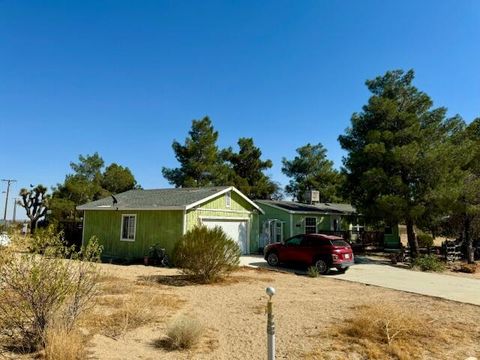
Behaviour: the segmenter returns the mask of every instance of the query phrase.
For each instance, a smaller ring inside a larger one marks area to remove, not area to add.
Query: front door
[[[270,243],[278,242],[282,242],[283,240],[283,222],[282,222],[278,220],[271,220],[270,223],[270,235],[271,233],[270,239]]]

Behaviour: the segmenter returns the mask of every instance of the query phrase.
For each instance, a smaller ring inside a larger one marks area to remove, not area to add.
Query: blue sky
[[[0,155],[0,177],[18,179],[12,193],[31,183],[51,186],[62,181],[79,154],[91,154],[97,150],[107,163],[116,162],[130,168],[143,188],[168,187],[161,174],[161,166],[176,166],[171,144],[174,138],[183,142],[193,119],[209,115],[220,134],[219,146],[234,146],[239,137],[251,137],[274,164],[270,172],[274,179],[284,184],[288,181],[281,173],[281,159],[294,157],[296,148],[307,143],[323,142],[336,166],[340,167],[343,154],[336,139],[349,125],[351,113],[361,110],[369,95],[363,82],[393,68],[415,69],[417,86],[432,97],[436,106],[447,106],[451,115],[459,113],[467,122],[480,115],[480,1],[449,1],[84,1],[24,1],[0,0],[0,133],[2,137]],[[2,193],[0,207],[2,215],[4,198]]]

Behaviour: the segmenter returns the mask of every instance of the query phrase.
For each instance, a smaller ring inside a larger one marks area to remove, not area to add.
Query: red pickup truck
[[[275,243],[267,245],[264,250],[264,257],[270,266],[277,266],[282,263],[301,263],[308,266],[316,266],[320,273],[325,275],[329,273],[331,268],[336,268],[340,273],[344,273],[348,268],[354,264],[354,256],[350,245],[341,237],[321,234],[303,234],[294,236],[280,243]]]

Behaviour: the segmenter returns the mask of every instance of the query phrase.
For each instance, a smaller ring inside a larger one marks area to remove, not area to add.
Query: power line
[[[10,187],[11,183],[13,183],[17,181],[14,179],[1,179],[2,182],[6,182],[7,184],[6,197],[5,201],[4,218],[4,224],[6,224],[7,213],[8,201]]]

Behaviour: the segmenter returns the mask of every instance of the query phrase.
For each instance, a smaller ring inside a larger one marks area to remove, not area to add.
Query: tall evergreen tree
[[[112,194],[115,194],[127,191],[136,188],[136,181],[132,173],[128,167],[124,167],[115,163],[112,163],[107,167],[102,175],[102,179],[101,184],[102,188]]]
[[[76,206],[114,194],[132,189],[137,187],[135,178],[129,169],[116,164],[110,164],[104,171],[104,159],[96,152],[92,155],[79,155],[79,161],[76,163],[71,161],[70,166],[73,171],[73,174],[67,174],[63,183],[58,185],[54,188],[50,201],[50,208],[52,211],[52,218],[59,220],[74,219],[79,215],[76,210]]]
[[[327,159],[327,151],[321,143],[315,145],[309,144],[296,149],[297,155],[293,160],[282,159],[282,172],[291,179],[285,190],[286,193],[292,196],[299,201],[307,201],[304,197],[307,190],[318,190],[320,194],[320,202],[338,202],[342,200],[340,193],[340,187],[342,180],[341,174],[333,168],[333,162]]]
[[[455,163],[460,165],[462,172],[461,181],[457,182],[457,187],[448,189],[452,192],[456,192],[457,196],[455,200],[448,203],[448,208],[450,211],[448,215],[448,220],[445,225],[448,235],[453,235],[453,231],[465,242],[466,258],[469,263],[474,263],[474,239],[480,239],[480,118],[477,118],[460,133],[455,136],[455,148],[453,153],[456,154]]]
[[[195,187],[224,185],[228,178],[228,171],[222,159],[217,145],[218,135],[208,117],[198,120],[193,120],[191,129],[184,145],[174,140],[172,146],[177,160],[181,165],[177,168],[162,168],[162,175],[175,187]]]
[[[244,194],[253,199],[266,199],[279,198],[279,186],[267,176],[264,172],[272,167],[272,160],[267,160],[263,161],[261,158],[262,154],[261,150],[255,146],[252,138],[241,138],[238,140],[239,152],[235,153],[230,147],[222,152],[222,156],[227,162],[231,164],[231,171],[228,183],[236,187]]]
[[[428,214],[428,210],[433,198],[440,202],[452,194],[447,191],[439,191],[458,181],[451,171],[449,150],[451,150],[450,134],[458,125],[459,119],[446,119],[446,108],[432,109],[433,103],[429,96],[412,85],[414,74],[413,69],[406,72],[395,70],[365,82],[372,95],[360,113],[352,114],[351,127],[346,130],[346,134],[339,137],[340,145],[349,152],[344,160],[347,190],[351,193],[353,201],[362,213],[371,219],[384,219],[391,222],[402,222],[406,224],[408,241],[414,257],[418,254],[418,245],[413,226]]]

